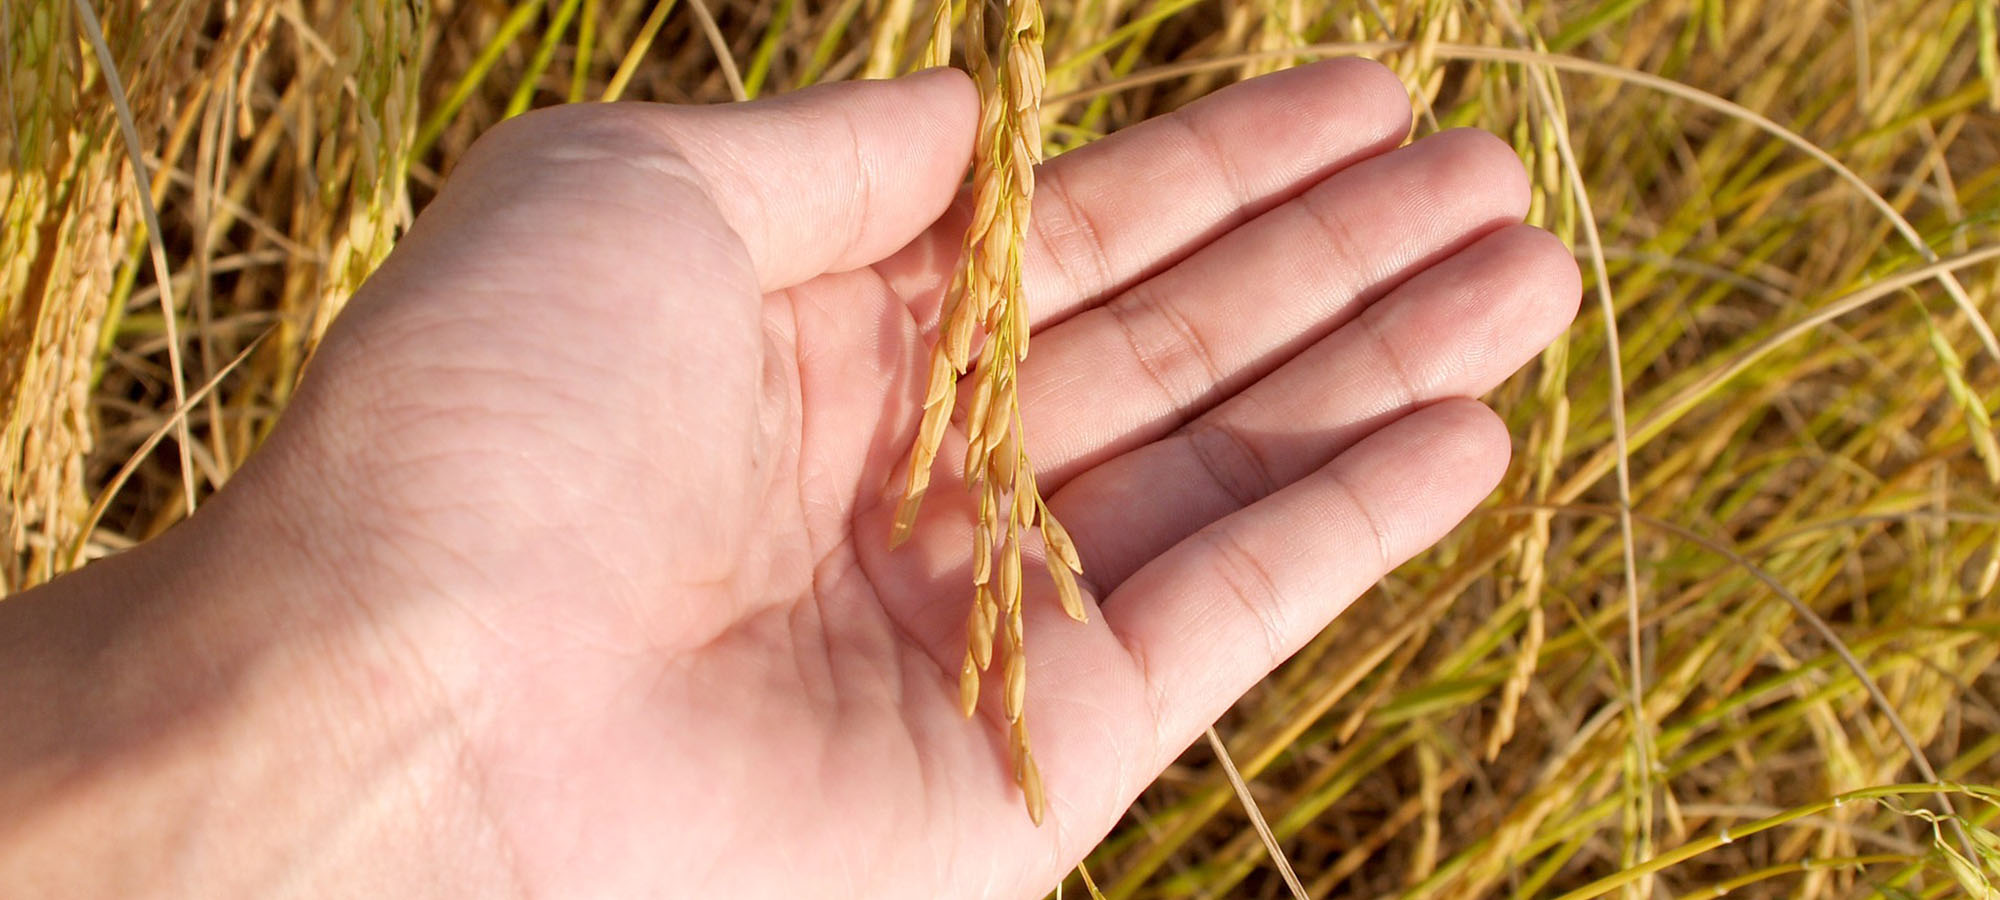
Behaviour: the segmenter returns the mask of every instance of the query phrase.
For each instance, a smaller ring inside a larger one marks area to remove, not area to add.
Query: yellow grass
[[[2000,454],[1990,420],[2000,389],[2000,347],[1990,326],[2000,285],[2000,65],[1994,0],[1559,0],[1543,3],[1454,0],[1080,0],[1045,9],[1046,84],[1035,150],[1057,154],[1246,76],[1330,54],[1379,57],[1413,88],[1419,132],[1475,124],[1512,140],[1535,178],[1533,218],[1576,246],[1594,299],[1569,335],[1490,397],[1516,435],[1516,463],[1495,500],[1442,545],[1398,572],[1243,700],[1217,728],[1306,895],[1429,898],[1584,896],[1977,897],[2000,872],[1993,783],[2000,780]],[[0,2],[8,124],[0,193],[0,506],[12,589],[159,532],[225,480],[270,428],[319,335],[482,128],[531,106],[602,97],[707,103],[916,66],[933,51],[937,5],[913,0],[518,0],[508,3],[288,3],[94,0],[143,154],[133,175],[108,79],[68,1]],[[1107,897],[1278,896],[1289,890],[1226,769],[1204,745],[1168,771],[1089,860]],[[996,503],[990,546],[1017,520]],[[987,638],[1005,632],[997,600]],[[1014,28],[996,3],[987,24]]]

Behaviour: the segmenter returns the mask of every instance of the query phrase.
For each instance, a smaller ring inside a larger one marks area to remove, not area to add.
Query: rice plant
[[[970,374],[980,436],[963,464],[991,506],[974,557],[989,562],[968,610],[967,693],[991,664],[1013,694],[1022,530],[1063,541],[1036,498],[1010,384],[1024,357],[1016,254],[1035,163],[1254,75],[1328,55],[1370,55],[1410,87],[1418,134],[1472,124],[1511,140],[1535,181],[1531,220],[1571,242],[1588,277],[1586,312],[1567,336],[1487,400],[1510,421],[1516,461],[1499,494],[1449,539],[1385,581],[1218,722],[1216,747],[1194,747],[1141,798],[1066,889],[1119,898],[1251,896],[1309,896],[1479,897],[1710,896],[1852,898],[2000,897],[2000,666],[2000,455],[1990,415],[2000,397],[2000,49],[1994,0],[1549,0],[1095,0],[934,4],[912,0],[92,1],[103,57],[71,0],[4,0],[5,168],[0,170],[0,506],[7,589],[21,589],[162,531],[228,479],[279,416],[326,327],[482,129],[534,106],[613,99],[714,103],[947,62],[973,71],[988,108],[968,189],[979,201],[925,418],[951,416],[957,377]],[[913,452],[911,516],[936,452],[933,424]],[[1021,724],[1013,763],[1034,808],[1033,757]],[[969,354],[974,329],[1013,352]]]

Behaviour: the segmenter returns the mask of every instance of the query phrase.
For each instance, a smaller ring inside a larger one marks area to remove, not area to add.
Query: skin
[[[1025,270],[1036,330],[1020,388],[1039,483],[1082,552],[1091,622],[1064,619],[1032,553],[1027,568],[1028,718],[1049,791],[1048,821],[1031,826],[1009,774],[995,690],[970,724],[955,709],[969,587],[970,501],[942,464],[912,542],[886,549],[939,303],[965,222],[957,196],[977,115],[973,87],[954,71],[835,86],[729,107],[573,106],[516,118],[481,138],[388,261],[340,314],[269,442],[201,512],[160,538],[0,606],[0,880],[39,896],[1036,896],[1050,888],[1210,721],[1390,569],[1443,536],[1497,484],[1511,444],[1498,418],[1476,401],[1567,327],[1580,294],[1574,259],[1554,237],[1519,224],[1529,199],[1521,163],[1491,135],[1453,131],[1403,146],[1410,106],[1394,76],[1373,63],[1339,60],[1259,78],[1050,162],[1041,171]]]

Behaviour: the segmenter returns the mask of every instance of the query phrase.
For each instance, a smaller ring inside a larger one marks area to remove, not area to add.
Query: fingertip
[[[971,158],[980,113],[977,89],[965,72],[949,67],[932,67],[893,79],[846,83],[854,92],[849,120],[860,149],[862,175],[876,189],[869,224],[880,230],[842,262],[846,267],[873,262],[905,244],[945,210],[955,196]]]
[[[1476,496],[1469,498],[1468,510],[1498,486],[1511,462],[1512,438],[1503,419],[1483,402],[1472,398],[1459,397],[1444,399],[1419,412],[1428,426],[1421,451],[1435,460],[1437,470],[1452,473],[1468,487],[1476,490]]]
[[[980,113],[980,101],[975,83],[964,71],[950,67],[931,67],[897,79],[897,83],[907,86],[915,95],[908,107],[918,118],[920,127],[930,130],[925,136],[936,160],[950,176],[948,188],[939,198],[931,219],[948,206],[958,187],[958,181],[971,159]]]
[[[1313,64],[1322,67],[1341,89],[1340,93],[1344,102],[1353,104],[1367,113],[1366,121],[1377,124],[1399,144],[1409,136],[1413,123],[1413,111],[1410,92],[1400,77],[1384,64],[1366,57],[1344,57]]]
[[[1500,484],[1512,460],[1512,439],[1502,419],[1482,402],[1464,396],[1436,400],[1381,428],[1328,464],[1327,470],[1344,472],[1348,483],[1369,486],[1376,521],[1397,524],[1381,536],[1384,564],[1392,567],[1447,535]]]
[[[1439,329],[1474,321],[1482,324],[1469,330],[1483,354],[1504,361],[1507,373],[1527,362],[1571,325],[1579,308],[1581,279],[1575,255],[1563,241],[1543,229],[1518,222],[1498,229],[1423,274],[1421,285],[1434,278],[1460,286],[1443,294],[1453,301],[1428,307],[1424,318]]]
[[[880,115],[903,120],[904,127],[894,136],[905,145],[922,145],[911,148],[913,156],[917,150],[933,153],[946,152],[950,157],[969,160],[979,116],[979,100],[976,85],[966,73],[953,67],[940,66],[923,69],[891,79],[843,83],[872,94]]]
[[[971,156],[979,114],[976,89],[963,73],[937,67],[898,78],[825,83],[767,99],[718,107],[668,109],[665,114],[679,121],[683,145],[719,195],[718,202],[739,233],[749,237],[764,290],[786,287],[821,274],[848,270],[876,263],[908,243],[939,217],[955,196]]]
[[[1284,129],[1269,139],[1280,142],[1289,133],[1300,145],[1319,148],[1321,154],[1333,154],[1318,161],[1345,164],[1393,149],[1403,143],[1410,133],[1412,114],[1409,95],[1399,76],[1378,62],[1360,57],[1344,57],[1314,62],[1268,74],[1217,93],[1236,103],[1260,95],[1283,111],[1263,127]]]
[[[913,72],[896,80],[910,84],[924,90],[956,95],[950,99],[965,111],[966,116],[977,117],[977,90],[974,81],[963,70],[949,66],[935,66]]]
[[[1520,261],[1523,270],[1522,279],[1547,301],[1538,305],[1547,331],[1536,335],[1538,344],[1546,344],[1571,325],[1579,309],[1583,288],[1581,274],[1574,252],[1564,241],[1544,229],[1524,224],[1511,227],[1505,231],[1512,252]]]
[[[1472,189],[1486,191],[1498,200],[1510,219],[1517,222],[1525,218],[1532,201],[1532,187],[1524,162],[1511,144],[1489,131],[1471,127],[1459,127],[1440,132],[1425,140],[1437,144],[1455,157]]]

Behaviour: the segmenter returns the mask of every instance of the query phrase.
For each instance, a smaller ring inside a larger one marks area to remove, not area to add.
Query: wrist
[[[32,886],[28,893],[63,896],[489,893],[500,849],[478,813],[476,773],[466,771],[461,732],[439,692],[426,689],[421,667],[394,625],[366,615],[367,605],[287,529],[272,506],[223,495],[212,508],[159,539],[0,605],[0,786],[0,883]]]

